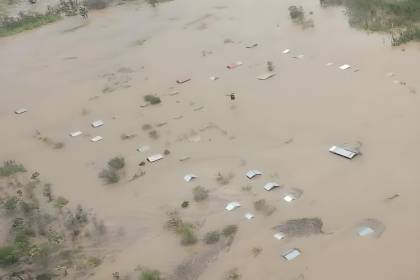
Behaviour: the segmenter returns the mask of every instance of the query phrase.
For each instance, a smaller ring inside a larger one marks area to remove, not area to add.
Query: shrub
[[[229,225],[225,227],[222,232],[223,236],[228,237],[232,236],[236,234],[238,230],[238,226],[236,225]]]
[[[125,159],[122,157],[116,157],[112,159],[108,162],[109,167],[116,170],[122,169],[125,165]]]
[[[219,241],[220,237],[220,232],[218,231],[211,231],[207,233],[204,238],[204,242],[209,245],[212,244],[217,243]]]
[[[161,103],[161,99],[159,97],[152,95],[148,95],[144,96],[144,101],[147,102],[148,102],[153,105]]]
[[[202,201],[207,199],[209,191],[203,187],[201,186],[197,186],[192,190],[193,194],[193,197],[196,202]]]
[[[10,246],[6,246],[4,247],[0,247],[0,265],[3,266],[7,266],[12,265],[18,262],[19,261],[19,257],[14,247]]]
[[[11,161],[6,161],[4,162],[2,167],[0,167],[0,177],[7,177],[15,174],[21,172],[26,172],[26,169],[20,164],[16,164],[15,161],[9,160]]]
[[[87,264],[88,266],[93,268],[99,266],[102,262],[102,260],[96,257],[89,257],[87,260]]]
[[[144,124],[142,127],[143,130],[148,130],[152,129],[152,125],[148,124]]]

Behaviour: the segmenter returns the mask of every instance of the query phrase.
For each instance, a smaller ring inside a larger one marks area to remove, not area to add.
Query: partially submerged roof
[[[164,158],[165,157],[161,154],[154,154],[156,155],[152,155],[148,157],[147,156],[147,160],[150,162],[155,162]]]
[[[225,208],[227,211],[231,211],[239,207],[240,207],[240,203],[236,201],[231,201],[233,202],[229,202],[226,206]]]
[[[360,236],[368,236],[373,234],[374,232],[375,234],[375,230],[370,227],[366,226],[362,227],[361,226],[358,230],[359,237]]]
[[[350,68],[351,66],[347,64],[344,64],[340,66],[339,67],[340,70],[345,70]]]
[[[265,190],[270,191],[275,188],[281,187],[279,186],[281,185],[275,182],[269,182],[265,184],[264,187]]]
[[[184,180],[188,182],[189,182],[194,179],[199,177],[193,174],[188,174],[184,176]]]
[[[259,80],[266,80],[276,75],[276,73],[272,72],[267,72],[269,73],[265,73],[260,75],[256,77]]]
[[[341,156],[346,158],[351,159],[355,157],[358,153],[349,149],[344,148],[337,146],[332,146],[329,150],[330,152]]]
[[[97,142],[103,140],[103,137],[101,136],[96,136],[92,138],[91,139],[92,142]]]
[[[105,124],[104,123],[102,120],[95,120],[97,121],[93,121],[91,124],[92,127],[96,128],[101,126]]]
[[[255,177],[255,176],[262,175],[264,174],[261,171],[257,170],[249,170],[246,174],[247,178],[251,179]]]
[[[81,135],[83,133],[80,131],[77,131],[70,133],[71,138],[72,137],[76,137]]]
[[[275,239],[280,240],[284,239],[286,236],[283,232],[278,232],[277,234],[276,232],[273,236]]]
[[[22,108],[15,110],[15,114],[22,114],[28,111],[26,108]]]
[[[140,147],[136,150],[139,152],[144,152],[149,150],[150,148],[150,146],[146,145]]]
[[[295,248],[290,250],[289,250],[282,254],[283,258],[284,258],[288,261],[290,261],[301,255],[301,251],[299,249]]]
[[[247,219],[250,220],[254,218],[254,215],[251,213],[247,213],[243,216]]]

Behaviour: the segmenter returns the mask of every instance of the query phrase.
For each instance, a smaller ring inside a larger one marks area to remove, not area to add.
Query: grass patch
[[[192,190],[193,194],[193,197],[194,201],[198,202],[206,200],[208,197],[209,190],[208,192],[208,190],[201,186],[197,186]]]
[[[276,209],[275,207],[266,202],[266,200],[262,199],[254,202],[254,209],[257,211],[261,212],[266,216],[270,216]]]
[[[15,161],[9,160],[11,161],[6,161],[2,164],[4,165],[0,167],[0,177],[6,177],[22,172],[26,172],[26,170],[23,165],[15,163]]]
[[[413,40],[420,40],[420,0],[391,1],[387,0],[320,0],[320,4],[324,7],[340,5],[345,5],[350,26],[360,29],[376,32],[387,32],[391,34],[391,41],[394,46],[400,45]]]
[[[161,276],[161,275],[160,271],[151,269],[145,268],[141,273],[139,278],[137,279],[142,280],[163,280],[163,278]]]
[[[144,97],[144,101],[149,103],[153,105],[161,103],[161,99],[159,97],[152,95],[147,95],[145,96]]]
[[[0,247],[0,266],[9,266],[14,264],[18,262],[19,260],[19,256],[18,256],[16,248],[15,248],[12,246],[7,246],[3,247]]]
[[[85,0],[84,3],[84,5],[89,9],[93,9],[91,10],[98,9],[103,9],[107,7],[110,3],[112,1],[108,0]]]
[[[185,222],[180,218],[177,212],[171,212],[173,213],[169,213],[169,217],[170,217],[166,224],[167,228],[176,232],[181,238],[181,242],[180,240],[181,245],[186,246],[193,245],[197,243],[198,239],[195,233],[194,227],[191,223]]]
[[[220,240],[220,232],[218,231],[210,231],[205,235],[203,240],[206,244],[210,245],[216,243]]]
[[[59,12],[55,10],[48,10],[45,14],[32,12],[26,13],[21,12],[18,17],[11,17],[5,16],[0,18],[0,37],[8,36],[24,31],[34,29],[41,26],[54,22],[62,18]]]

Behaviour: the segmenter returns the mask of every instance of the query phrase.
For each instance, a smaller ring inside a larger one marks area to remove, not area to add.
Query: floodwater
[[[121,275],[130,274],[137,265],[158,269],[170,278],[177,266],[198,255],[201,263],[196,265],[202,280],[222,279],[227,271],[236,267],[244,279],[412,279],[419,275],[420,245],[417,241],[420,228],[418,196],[420,180],[418,175],[420,128],[418,64],[420,52],[418,43],[392,49],[387,35],[365,33],[350,28],[341,7],[321,8],[317,1],[231,0],[177,0],[152,7],[146,3],[132,2],[91,13],[87,22],[75,16],[27,33],[0,39],[0,79],[1,91],[0,114],[0,160],[13,159],[24,164],[28,170],[41,172],[41,179],[52,183],[56,193],[69,199],[72,205],[81,204],[94,210],[106,223],[110,230],[125,232],[109,240],[104,261],[89,279],[112,279],[112,272],[119,271]],[[164,228],[168,211],[178,210],[183,219],[197,224],[199,237],[230,224],[239,225],[239,231],[230,247],[213,254],[211,245],[180,246],[179,237]],[[273,237],[275,227],[287,219],[322,218],[324,234],[278,240]],[[105,185],[97,176],[109,159],[119,155],[124,156],[127,162],[126,175],[117,185]],[[289,5],[302,5],[307,13],[312,10],[315,27],[304,30],[291,22],[288,12]],[[387,227],[379,238],[359,237],[356,226],[367,219],[376,219]],[[359,149],[363,154],[350,161],[327,153],[332,144]],[[253,202],[262,198],[278,209],[267,217],[254,210]],[[207,201],[197,203],[192,201],[192,189],[199,184],[211,191]],[[166,149],[172,152],[162,160],[142,167],[137,165],[148,156]],[[34,138],[36,131],[56,141],[64,142],[66,147],[57,150]],[[141,108],[145,94],[157,94],[162,100],[162,104]],[[255,77],[267,72],[267,61],[273,61],[277,75],[263,82]],[[294,188],[304,191],[298,199],[288,204],[282,198],[284,193]],[[282,257],[282,252],[298,247],[302,255],[288,263]],[[152,140],[141,127],[145,124],[152,124],[161,136]],[[218,172],[235,175],[227,185],[220,185],[216,180]],[[283,184],[284,188],[267,192],[262,187],[271,180]],[[257,169],[265,173],[251,181],[244,176],[249,169]],[[226,203],[232,200],[241,202],[241,207],[230,212],[225,210]],[[90,121],[102,119],[106,124],[99,128],[90,128]],[[229,71],[226,65],[241,60],[244,65]],[[140,168],[147,173],[143,177],[128,182]],[[200,177],[188,183],[183,180],[184,175],[192,173]],[[137,138],[121,140],[121,133],[137,133]],[[28,113],[15,116],[14,109],[27,107]],[[82,130],[86,135],[73,138],[68,133]],[[190,207],[183,210],[180,206],[183,200],[191,200]],[[257,258],[251,253],[255,246],[263,249]],[[135,149],[148,144],[150,151],[140,153]],[[102,141],[94,143],[88,139],[97,135],[104,137]],[[352,66],[343,72],[337,67],[345,63]],[[243,216],[249,211],[256,217],[247,221]],[[191,78],[189,82],[178,85],[175,80]],[[232,102],[227,95],[236,92],[236,99]],[[242,189],[247,185],[253,186],[249,192]],[[289,54],[281,53],[286,47],[291,50]],[[255,49],[245,47],[257,42]],[[399,193],[395,200],[385,199]],[[301,54],[305,55],[299,59],[291,58]],[[221,77],[214,82],[210,76]],[[178,161],[187,156],[190,160]]]

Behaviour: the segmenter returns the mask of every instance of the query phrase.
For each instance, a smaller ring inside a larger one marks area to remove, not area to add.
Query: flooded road
[[[112,271],[128,276],[139,265],[158,269],[170,279],[175,279],[176,267],[197,258],[200,264],[194,265],[196,278],[185,274],[185,279],[223,279],[229,270],[236,268],[242,279],[411,279],[420,273],[418,266],[420,247],[417,242],[420,225],[417,215],[419,208],[416,198],[419,193],[418,159],[420,154],[415,148],[420,139],[418,62],[420,58],[419,45],[414,43],[392,48],[388,35],[364,33],[350,28],[341,7],[320,8],[318,1],[267,1],[263,3],[251,0],[204,1],[175,0],[152,7],[146,3],[134,2],[90,13],[88,22],[75,16],[27,33],[0,39],[0,82],[1,86],[0,121],[2,131],[0,159],[13,159],[24,164],[27,169],[39,171],[43,179],[52,183],[57,193],[69,199],[72,205],[81,204],[94,210],[106,223],[110,230],[124,232],[111,240],[103,263],[89,279],[112,279]],[[167,213],[176,209],[183,219],[195,224],[200,240],[208,231],[219,230],[230,224],[238,225],[238,231],[230,247],[214,251],[214,247],[201,243],[187,247],[180,246],[179,237],[165,228]],[[276,240],[274,227],[288,219],[319,217],[323,222],[323,234]],[[127,164],[124,177],[115,185],[104,185],[98,174],[113,156],[123,156]],[[379,238],[357,236],[357,225],[370,217],[386,225]],[[304,30],[289,19],[289,5],[301,5],[315,25]],[[327,152],[334,145],[360,149],[362,154],[350,161]],[[268,217],[254,209],[254,202],[263,198],[277,209]],[[209,198],[202,202],[193,202],[192,189],[199,185],[209,189]],[[36,132],[65,144],[63,149],[54,149],[34,137]],[[171,153],[160,161],[139,166],[151,154],[162,153],[167,148]],[[284,194],[295,187],[303,192],[300,198],[290,203],[283,201]],[[161,98],[161,104],[144,107],[143,96],[153,93]],[[283,260],[282,252],[298,247],[302,254],[292,261]],[[276,75],[266,81],[255,78],[267,72],[267,60],[272,62]],[[275,181],[285,187],[268,192],[263,189],[264,184]],[[265,173],[249,181],[244,174],[252,168]],[[229,212],[224,209],[229,201],[239,201],[242,207]],[[149,123],[159,134],[155,140],[142,127]],[[101,128],[92,128],[89,123],[99,119],[105,123]],[[198,179],[185,183],[183,176],[192,172]],[[137,137],[127,140],[120,139],[122,133],[136,133]],[[218,173],[230,178],[226,185],[217,181]],[[225,66],[238,61],[244,64],[230,71]],[[27,107],[28,113],[15,116],[14,109]],[[139,178],[129,181],[140,169],[146,173]],[[89,138],[102,135],[103,141],[92,143]],[[70,138],[69,133],[79,130],[85,134]],[[246,220],[243,215],[249,212],[255,215],[254,219]],[[138,147],[151,146],[147,152],[137,152]],[[181,208],[182,201],[190,201],[189,208]],[[258,256],[253,256],[252,249],[262,248]],[[341,64],[349,64],[352,68],[339,70]],[[232,92],[236,93],[235,101],[226,97]],[[192,80],[182,84],[175,81],[188,78]],[[390,201],[385,199],[396,194],[400,196]],[[220,77],[214,82],[209,76]]]

